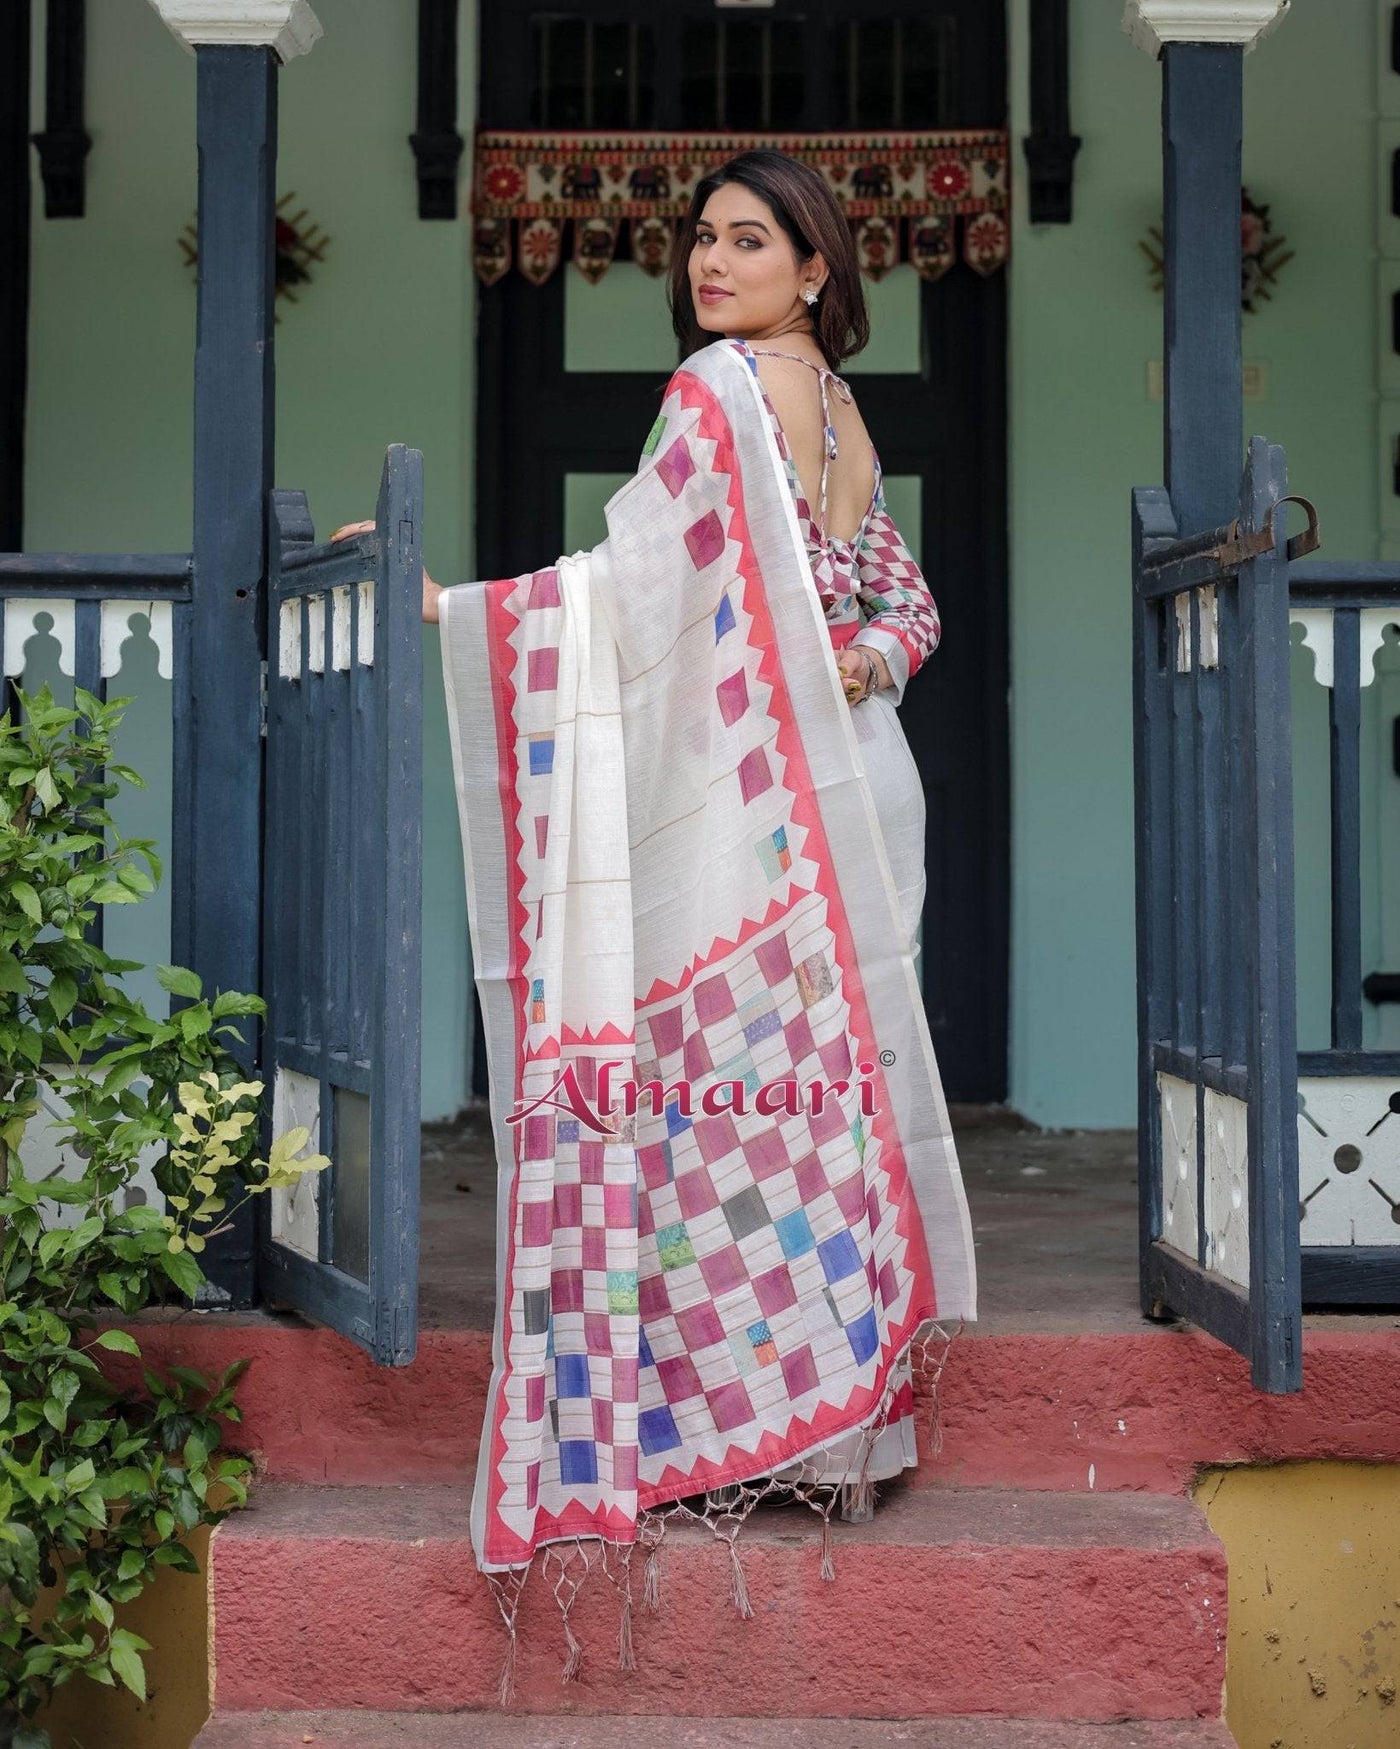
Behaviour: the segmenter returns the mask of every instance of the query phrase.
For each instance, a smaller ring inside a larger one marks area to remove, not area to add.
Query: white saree
[[[958,1160],[911,954],[922,894],[922,795],[892,705],[845,702],[789,490],[755,376],[723,341],[694,354],[673,376],[637,473],[607,504],[608,538],[535,574],[444,590],[440,598],[442,656],[465,861],[473,958],[486,1029],[500,1190],[494,1367],[472,1513],[473,1546],[485,1571],[521,1575],[541,1545],[580,1537],[629,1547],[648,1519],[687,1497],[775,1477],[852,1484],[913,1461],[907,1358],[929,1320],[976,1317],[973,1245]]]

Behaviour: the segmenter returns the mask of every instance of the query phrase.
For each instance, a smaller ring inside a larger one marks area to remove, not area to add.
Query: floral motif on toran
[[[825,174],[852,227],[862,272],[875,281],[906,260],[926,279],[939,279],[957,260],[955,225],[961,223],[963,261],[985,276],[1006,262],[1009,243],[1009,149],[1006,129],[800,135],[477,132],[471,205],[476,272],[489,285],[515,266],[534,283],[544,283],[564,256],[565,225],[572,227],[571,259],[595,283],[608,271],[627,224],[632,259],[656,277],[668,270],[674,236],[697,181],[722,160],[752,146],[771,145],[811,164]]]

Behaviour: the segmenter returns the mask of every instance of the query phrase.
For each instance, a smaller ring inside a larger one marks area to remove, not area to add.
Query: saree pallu
[[[446,589],[439,598],[444,677],[500,1180],[494,1362],[470,1525],[481,1569],[519,1578],[543,1545],[592,1537],[627,1551],[649,1515],[686,1498],[812,1463],[852,1429],[878,1429],[913,1406],[895,1377],[928,1320],[976,1317],[972,1238],[951,1127],[887,856],[779,455],[753,375],[728,343],[696,352],[672,377],[637,473],[607,503],[607,539],[531,575]]]

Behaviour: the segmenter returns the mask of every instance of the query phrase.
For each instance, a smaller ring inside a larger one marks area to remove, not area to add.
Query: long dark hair
[[[854,244],[846,219],[826,179],[814,168],[771,147],[740,152],[698,181],[675,246],[668,277],[668,299],[675,331],[686,356],[716,338],[697,323],[689,280],[689,263],[701,214],[712,192],[728,182],[743,184],[767,203],[803,263],[820,250],[830,272],[817,304],[811,308],[812,334],[832,370],[869,343],[869,321]]]

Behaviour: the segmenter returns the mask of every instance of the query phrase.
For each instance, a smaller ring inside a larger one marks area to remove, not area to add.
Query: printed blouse
[[[871,500],[861,527],[848,542],[825,534],[828,464],[838,453],[836,434],[829,414],[828,381],[844,401],[852,400],[848,382],[798,354],[752,347],[747,341],[735,341],[758,382],[785,468],[833,648],[855,643],[883,655],[891,677],[893,703],[900,704],[907,682],[938,645],[942,629],[938,609],[923,575],[886,508],[881,464],[872,444],[875,477]],[[824,433],[819,515],[814,517],[802,488],[788,440],[758,373],[756,354],[796,359],[818,373],[821,391]]]

